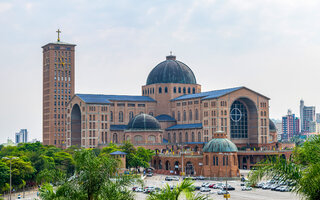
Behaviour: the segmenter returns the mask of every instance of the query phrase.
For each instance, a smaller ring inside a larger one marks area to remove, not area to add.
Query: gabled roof
[[[175,122],[176,120],[170,116],[165,114],[161,114],[163,115],[159,115],[155,117],[159,122]]]
[[[201,98],[201,100],[211,99],[218,98],[225,95],[238,90],[243,89],[243,88],[255,93],[268,99],[270,99],[269,98],[254,91],[243,86],[239,87],[229,88],[226,89],[216,90],[205,92],[198,93],[194,94],[189,94],[178,97],[171,100],[172,101],[184,100],[197,98]]]
[[[172,130],[187,129],[201,129],[202,127],[202,123],[196,123],[194,124],[178,124],[167,128],[166,130]]]
[[[110,95],[92,94],[75,94],[75,96],[77,96],[81,99],[86,103],[93,103],[104,104],[113,103],[110,101],[118,101],[137,102],[155,102],[155,100],[147,96],[140,96],[122,95]]]
[[[110,131],[119,131],[127,129],[127,125],[110,125]]]

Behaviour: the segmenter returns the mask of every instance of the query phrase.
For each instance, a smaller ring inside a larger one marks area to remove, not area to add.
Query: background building
[[[315,114],[315,106],[305,106],[303,100],[300,100],[300,121],[301,133],[308,133],[315,132],[316,128],[316,124],[314,122],[316,121]]]
[[[16,133],[15,134],[15,142],[16,144],[21,143],[27,143],[28,141],[28,133],[27,129],[20,129],[20,131]]]
[[[299,120],[295,115],[294,113],[293,115],[291,110],[288,110],[288,112],[286,116],[282,117],[282,135],[281,139],[284,141],[290,141],[290,139],[294,136],[298,135],[299,133]]]
[[[75,78],[74,73],[75,45],[66,43],[60,41],[60,30],[58,30],[58,38],[56,42],[46,44],[43,48],[43,145],[54,145],[61,148],[65,142],[65,129],[66,105],[74,94],[74,88]]]

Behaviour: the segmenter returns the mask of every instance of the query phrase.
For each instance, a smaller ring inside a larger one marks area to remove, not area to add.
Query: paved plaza
[[[263,190],[259,188],[255,188],[254,187],[252,191],[241,191],[240,181],[227,181],[229,182],[227,183],[236,188],[235,189],[234,191],[230,191],[231,198],[229,199],[242,200],[300,200],[299,196],[293,193],[289,192],[282,192],[267,190]],[[175,185],[181,182],[182,180],[181,176],[179,181],[165,181],[165,175],[155,175],[152,177],[147,177],[145,180],[145,186],[164,187],[167,183],[170,185]],[[207,195],[213,199],[224,199],[222,194],[221,196],[216,193],[220,190],[216,189],[211,189],[211,192],[201,193]],[[143,193],[139,192],[135,192],[137,200],[142,200],[146,199],[147,195]],[[209,181],[205,180],[203,181],[197,180],[194,185],[197,186],[201,186],[203,182],[216,183],[220,181]]]

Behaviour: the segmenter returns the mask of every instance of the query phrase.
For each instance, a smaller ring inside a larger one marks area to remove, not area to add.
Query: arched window
[[[180,119],[181,115],[180,117],[180,111],[178,111],[178,115],[177,118],[178,116],[178,121],[182,120]]]
[[[183,91],[184,95],[186,92],[186,88],[184,86]]]
[[[176,143],[176,133],[174,131],[173,136],[173,143]]]
[[[190,86],[188,89],[188,94],[192,93],[191,92]]]
[[[184,109],[183,114],[183,121],[186,121],[186,111]]]
[[[179,87],[178,90],[179,93],[181,93],[181,87]]]
[[[134,116],[134,115],[132,111],[129,113],[129,122]]]
[[[113,112],[111,110],[110,115],[110,121],[113,122]]]
[[[168,133],[168,142],[171,143],[171,135],[172,134]]]
[[[202,133],[198,132],[198,142],[201,142],[201,134]]]
[[[168,93],[168,89],[169,88],[165,87],[165,93]]]
[[[159,88],[159,94],[163,93],[162,92],[162,88],[160,86]]]
[[[207,154],[205,158],[206,164],[207,166],[209,163],[209,159]]]
[[[174,87],[173,90],[174,93],[178,92],[176,91],[176,87]]]
[[[195,136],[193,131],[192,133],[192,138],[191,142],[195,142]]]
[[[152,92],[154,95],[154,88],[152,88]]]
[[[150,89],[148,87],[148,94],[149,96]]]
[[[149,115],[153,116],[153,112],[149,112]]]
[[[195,88],[191,89],[193,90],[193,94],[195,94]]]
[[[199,120],[199,116],[198,109],[196,109],[195,112],[195,120]]]
[[[119,122],[123,122],[123,112],[121,110],[119,113]]]
[[[189,110],[189,121],[192,121],[192,110]]]
[[[180,131],[179,136],[179,143],[183,142],[182,141],[182,133]]]
[[[113,136],[113,143],[118,143],[118,140],[117,133],[114,133]]]
[[[145,93],[143,89],[143,91],[143,96]]]
[[[175,113],[176,112],[172,111],[172,116],[175,120]]]
[[[246,106],[240,101],[236,100],[231,106],[230,111],[230,130],[231,138],[248,138],[248,112]]]
[[[186,132],[185,135],[185,142],[189,142],[188,139],[188,132]]]
[[[134,135],[134,142],[137,143],[142,143],[143,139],[144,138],[140,135],[136,135],[135,137]]]
[[[216,157],[216,164],[218,167],[219,163],[219,159],[220,158]]]
[[[213,166],[215,166],[216,165],[215,160],[215,156],[213,156]]]

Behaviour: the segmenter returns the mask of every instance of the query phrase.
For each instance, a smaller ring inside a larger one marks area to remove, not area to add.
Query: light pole
[[[10,184],[9,199],[11,200],[11,194],[12,188],[11,190],[12,186],[12,177],[11,172],[12,166],[11,161],[15,159],[18,159],[18,157],[10,157],[12,158],[6,157],[4,157],[2,158],[10,161]]]

